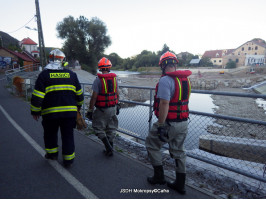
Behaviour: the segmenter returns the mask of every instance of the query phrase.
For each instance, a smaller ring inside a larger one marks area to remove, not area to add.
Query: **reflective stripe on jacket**
[[[109,107],[115,106],[118,102],[117,89],[118,89],[117,86],[116,74],[112,73],[108,73],[110,74],[97,74],[100,79],[101,83],[102,86],[98,95],[97,98],[95,106],[100,108]]]
[[[34,90],[32,94],[31,103],[31,113],[34,115],[41,115],[50,118],[59,118],[76,117],[77,108],[82,106],[84,99],[83,93],[78,79],[75,73],[67,69],[57,70],[52,70],[46,69],[40,73],[36,81]]]
[[[168,73],[165,75],[169,76],[174,79],[175,83],[175,93],[169,103],[169,108],[167,117],[167,121],[177,122],[186,120],[189,116],[189,110],[188,105],[191,92],[191,85],[188,76],[192,74],[193,73],[189,70],[179,70],[174,72]],[[157,83],[155,92],[154,101],[154,112],[158,119],[159,115],[159,109],[160,99],[155,96],[157,96],[158,88],[159,83]]]

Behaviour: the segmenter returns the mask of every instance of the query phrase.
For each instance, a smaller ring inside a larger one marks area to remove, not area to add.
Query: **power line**
[[[8,32],[8,34],[13,33],[23,28],[33,20],[36,16],[35,14],[34,17],[28,22],[23,26],[16,30],[11,32]]]

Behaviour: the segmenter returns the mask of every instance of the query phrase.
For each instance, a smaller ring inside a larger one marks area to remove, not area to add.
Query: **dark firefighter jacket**
[[[80,108],[82,106],[84,98],[82,90],[76,74],[68,69],[56,70],[46,69],[40,73],[37,79],[35,84],[35,88],[32,94],[31,103],[31,115],[41,115],[46,118],[52,119],[57,118],[68,118],[77,116],[77,108]]]

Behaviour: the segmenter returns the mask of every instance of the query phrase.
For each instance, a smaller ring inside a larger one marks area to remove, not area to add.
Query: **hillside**
[[[4,32],[0,31],[0,36],[2,37],[2,41],[3,47],[9,48],[7,47],[11,46],[18,46],[16,47],[20,46],[18,44],[19,41],[8,34]]]

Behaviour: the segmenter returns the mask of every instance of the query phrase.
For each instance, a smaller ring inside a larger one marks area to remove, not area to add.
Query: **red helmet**
[[[109,68],[109,70],[112,66],[112,64],[110,60],[104,57],[100,59],[98,63],[98,68],[100,69],[105,68]]]
[[[164,66],[170,63],[178,64],[179,61],[178,60],[175,54],[172,53],[168,51],[165,53],[160,57],[159,66],[163,67]]]

